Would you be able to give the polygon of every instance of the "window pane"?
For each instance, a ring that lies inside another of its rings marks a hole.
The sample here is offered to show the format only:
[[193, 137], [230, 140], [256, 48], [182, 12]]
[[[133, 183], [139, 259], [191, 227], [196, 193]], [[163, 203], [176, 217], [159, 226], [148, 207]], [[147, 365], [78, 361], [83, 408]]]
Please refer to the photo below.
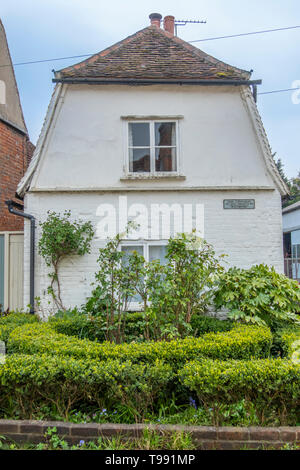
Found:
[[162, 172], [177, 171], [176, 158], [176, 149], [174, 148], [156, 148], [155, 151], [155, 171], [159, 172], [160, 171]]
[[175, 146], [176, 144], [176, 127], [175, 123], [162, 122], [160, 123], [155, 123], [155, 146]]
[[296, 231], [291, 232], [291, 241], [292, 245], [295, 245], [300, 244], [300, 230], [296, 230]]
[[154, 245], [150, 245], [149, 248], [149, 261], [158, 260], [159, 260], [162, 265], [166, 264], [166, 254], [167, 250], [165, 245], [159, 245], [161, 246]]
[[[122, 262], [126, 267], [127, 261], [128, 263], [128, 258], [133, 251], [135, 251], [142, 255], [144, 254], [144, 249], [142, 245], [138, 245], [134, 246], [135, 245], [131, 245], [129, 246], [122, 246], [121, 249], [122, 252], [125, 252], [125, 255], [122, 261]], [[135, 295], [129, 299], [131, 303], [132, 302], [142, 302], [142, 299], [140, 295], [138, 294]]]
[[133, 251], [137, 251], [140, 255], [144, 255], [144, 249], [143, 245], [129, 245], [127, 246], [122, 246], [121, 249], [125, 254], [123, 260], [126, 264], [126, 259]]
[[134, 146], [143, 147], [149, 147], [150, 145], [150, 127], [149, 123], [129, 123], [129, 146], [131, 146], [136, 147]]
[[150, 172], [150, 149], [148, 148], [146, 149], [129, 149], [129, 171], [132, 172]]

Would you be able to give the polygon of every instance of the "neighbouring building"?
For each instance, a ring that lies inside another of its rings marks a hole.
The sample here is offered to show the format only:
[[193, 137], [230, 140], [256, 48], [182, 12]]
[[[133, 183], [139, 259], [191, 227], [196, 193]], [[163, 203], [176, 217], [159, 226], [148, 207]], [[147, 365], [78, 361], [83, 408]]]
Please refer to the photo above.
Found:
[[[75, 219], [92, 220], [96, 231], [90, 255], [65, 261], [60, 269], [63, 303], [68, 307], [82, 304], [91, 291], [91, 286], [97, 267], [98, 249], [105, 244], [107, 235], [124, 229], [127, 219], [136, 219], [142, 228], [121, 246], [126, 251], [134, 248], [144, 254], [147, 259], [163, 258], [167, 238], [179, 231], [189, 231], [194, 227], [220, 253], [227, 253], [227, 266], [249, 267], [258, 263], [267, 263], [283, 273], [281, 197], [289, 192], [278, 173], [255, 101], [257, 81], [251, 81], [251, 73], [228, 65], [174, 36], [174, 16], [166, 17], [161, 28], [161, 15], [151, 14], [151, 25], [79, 64], [55, 72], [55, 88], [33, 159], [18, 188], [18, 194], [24, 198], [26, 212], [36, 217], [38, 223], [46, 218], [49, 210], [61, 213], [69, 209]], [[35, 291], [47, 307], [48, 268], [36, 252], [35, 275]], [[29, 285], [30, 225], [25, 221], [25, 306], [29, 300]]]
[[[4, 201], [15, 198], [17, 186], [27, 169], [34, 147], [29, 140], [28, 134], [23, 115], [16, 81], [3, 25], [0, 20], [0, 310], [9, 308], [12, 310], [23, 307], [23, 229], [24, 231], [23, 220], [9, 213]], [[22, 204], [22, 200], [17, 202]]]
[[287, 276], [300, 282], [300, 202], [296, 202], [296, 203], [283, 209], [283, 222], [284, 244], [284, 253], [285, 273]]

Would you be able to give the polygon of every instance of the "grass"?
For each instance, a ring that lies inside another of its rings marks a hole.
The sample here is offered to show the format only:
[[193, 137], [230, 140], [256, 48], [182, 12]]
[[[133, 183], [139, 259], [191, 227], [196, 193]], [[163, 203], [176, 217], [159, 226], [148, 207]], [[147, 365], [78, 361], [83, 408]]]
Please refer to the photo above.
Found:
[[19, 444], [12, 442], [7, 442], [3, 436], [0, 436], [0, 449], [3, 450], [195, 450], [192, 440], [191, 434], [184, 432], [165, 433], [161, 432], [159, 433], [149, 429], [144, 430], [142, 438], [126, 439], [120, 437], [110, 438], [99, 438], [96, 442], [92, 441], [85, 442], [84, 440], [80, 440], [77, 445], [70, 445], [64, 440], [59, 438], [57, 434], [56, 428], [49, 428], [45, 435], [45, 441], [35, 445], [29, 443]]
[[[148, 424], [163, 424], [193, 426], [240, 426], [244, 427], [253, 426], [259, 426], [272, 427], [281, 425], [280, 417], [274, 410], [270, 409], [264, 410], [263, 420], [254, 403], [248, 402], [244, 400], [234, 404], [222, 404], [212, 403], [208, 409], [198, 405], [194, 399], [190, 396], [189, 404], [179, 405], [176, 403], [175, 398], [168, 403], [160, 406], [157, 414], [147, 414], [143, 419], [138, 415], [136, 410], [128, 405], [121, 404], [114, 409], [109, 410], [104, 408], [95, 411], [94, 408], [90, 410], [83, 404], [81, 409], [71, 410], [67, 419], [60, 415], [53, 404], [53, 407], [45, 406], [40, 408], [38, 413], [33, 414], [31, 418], [36, 420], [67, 421], [75, 423], [96, 423], [135, 424], [136, 422]], [[291, 414], [287, 425], [295, 426], [300, 425], [296, 416]], [[19, 419], [16, 415], [7, 414], [0, 417], [6, 419]]]

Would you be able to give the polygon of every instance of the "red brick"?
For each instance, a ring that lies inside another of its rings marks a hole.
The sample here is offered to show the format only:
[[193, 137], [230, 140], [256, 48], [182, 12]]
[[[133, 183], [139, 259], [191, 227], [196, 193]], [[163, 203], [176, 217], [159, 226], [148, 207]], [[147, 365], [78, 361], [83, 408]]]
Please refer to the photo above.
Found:
[[0, 207], [0, 231], [23, 231], [23, 220], [8, 212], [7, 206], [5, 204], [5, 200], [14, 199], [17, 187], [27, 168], [30, 160], [33, 153], [34, 147], [30, 142], [27, 136], [4, 122], [0, 120]]

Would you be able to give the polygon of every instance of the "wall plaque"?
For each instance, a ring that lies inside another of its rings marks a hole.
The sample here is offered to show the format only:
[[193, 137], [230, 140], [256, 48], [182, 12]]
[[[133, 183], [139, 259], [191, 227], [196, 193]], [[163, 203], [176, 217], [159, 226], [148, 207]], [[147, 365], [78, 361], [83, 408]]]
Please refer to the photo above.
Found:
[[255, 200], [253, 199], [229, 199], [223, 201], [223, 205], [224, 209], [255, 209]]

